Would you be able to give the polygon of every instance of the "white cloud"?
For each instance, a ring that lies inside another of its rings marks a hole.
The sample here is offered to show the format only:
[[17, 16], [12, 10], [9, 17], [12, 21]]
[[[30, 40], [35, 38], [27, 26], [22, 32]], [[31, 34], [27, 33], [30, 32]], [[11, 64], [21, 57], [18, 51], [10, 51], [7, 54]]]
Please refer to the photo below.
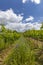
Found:
[[27, 22], [35, 20], [34, 19], [34, 17], [33, 16], [29, 16], [30, 17], [24, 20]]
[[24, 16], [19, 15], [21, 14], [18, 15], [14, 13], [12, 9], [11, 9], [4, 11], [0, 11], [0, 24], [4, 24], [8, 22], [14, 22], [18, 23], [22, 21], [23, 17]]
[[22, 32], [27, 30], [32, 29], [40, 30], [41, 24], [37, 22], [35, 23], [10, 23], [4, 27], [6, 27], [6, 28], [11, 30], [15, 30], [19, 32]]
[[40, 3], [41, 0], [31, 0], [31, 2], [33, 2], [37, 4], [41, 4]]
[[22, 3], [25, 3], [30, 1], [36, 3], [36, 4], [40, 4], [41, 0], [22, 0]]
[[28, 1], [26, 0], [22, 0], [22, 3], [26, 3]]
[[24, 21], [23, 18], [24, 17], [20, 14], [18, 15], [14, 13], [12, 9], [10, 9], [5, 11], [0, 11], [0, 24], [5, 24], [5, 27], [8, 29], [14, 30], [22, 32], [27, 30], [30, 29], [34, 29], [32, 28], [36, 29], [40, 29], [41, 24], [37, 23], [33, 22], [35, 23], [31, 23], [31, 22], [30, 23], [28, 21], [32, 21], [34, 18], [35, 17], [31, 16], [28, 18], [24, 20], [29, 23], [23, 23], [21, 22]]

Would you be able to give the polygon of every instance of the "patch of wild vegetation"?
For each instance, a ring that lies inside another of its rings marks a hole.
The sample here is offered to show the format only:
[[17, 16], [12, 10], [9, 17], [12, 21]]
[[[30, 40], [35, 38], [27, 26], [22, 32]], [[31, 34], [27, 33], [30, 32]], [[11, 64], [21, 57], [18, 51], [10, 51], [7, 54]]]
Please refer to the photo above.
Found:
[[43, 41], [43, 30], [29, 30], [25, 32], [24, 31], [24, 36], [27, 37], [28, 37], [38, 40]]
[[[5, 59], [4, 64], [7, 65], [43, 65], [43, 47], [40, 46], [40, 47], [37, 45], [38, 43], [37, 41], [37, 44], [36, 44], [33, 43], [35, 42], [26, 38], [28, 37], [22, 37], [24, 36], [20, 37], [18, 41], [16, 43], [13, 50], [9, 56]], [[39, 45], [40, 45], [41, 44], [39, 44]]]
[[[12, 52], [7, 58], [4, 63], [7, 65], [35, 65], [35, 55], [34, 50], [32, 50], [28, 42], [28, 44], [25, 42], [27, 42], [23, 37], [17, 41], [19, 43], [15, 44], [14, 50]], [[22, 43], [22, 41], [23, 41], [23, 42]], [[31, 42], [30, 41], [30, 43], [31, 43]]]
[[6, 30], [3, 25], [2, 28], [2, 29], [0, 33], [0, 52], [4, 49], [8, 47], [13, 44], [14, 44], [15, 41], [20, 37], [20, 33], [18, 33], [15, 31]]

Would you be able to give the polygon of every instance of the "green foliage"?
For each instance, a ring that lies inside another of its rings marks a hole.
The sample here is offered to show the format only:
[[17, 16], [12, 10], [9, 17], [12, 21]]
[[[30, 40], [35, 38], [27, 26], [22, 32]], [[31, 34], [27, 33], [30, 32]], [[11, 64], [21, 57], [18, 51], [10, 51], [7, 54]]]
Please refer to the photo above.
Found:
[[[2, 52], [2, 50], [3, 50], [7, 48], [13, 44], [15, 45], [14, 48], [12, 51], [8, 56], [7, 58], [5, 58], [3, 65], [5, 64], [5, 65], [43, 65], [43, 44], [40, 44], [37, 42], [37, 45], [36, 42], [34, 42], [33, 40], [31, 40], [31, 37], [32, 39], [37, 40], [43, 42], [43, 30], [29, 30], [23, 33], [19, 33], [15, 31], [11, 31], [11, 30], [6, 30], [4, 26], [2, 26], [2, 30], [0, 31], [0, 52]], [[17, 42], [15, 43], [15, 41]], [[15, 43], [15, 44], [14, 43]], [[39, 46], [38, 46], [39, 45]]]
[[8, 58], [6, 62], [6, 65], [35, 65], [35, 58], [34, 51], [30, 49], [30, 48], [27, 44], [23, 43], [19, 43], [21, 44], [16, 44], [14, 49], [12, 53], [8, 56]]
[[10, 46], [11, 44], [15, 44], [14, 43], [20, 36], [20, 34], [18, 32], [14, 31], [6, 30], [4, 26], [2, 26], [2, 31], [0, 33], [0, 51], [1, 51], [6, 48]]
[[24, 34], [25, 37], [30, 37], [38, 40], [43, 41], [43, 30], [31, 30], [24, 32]]

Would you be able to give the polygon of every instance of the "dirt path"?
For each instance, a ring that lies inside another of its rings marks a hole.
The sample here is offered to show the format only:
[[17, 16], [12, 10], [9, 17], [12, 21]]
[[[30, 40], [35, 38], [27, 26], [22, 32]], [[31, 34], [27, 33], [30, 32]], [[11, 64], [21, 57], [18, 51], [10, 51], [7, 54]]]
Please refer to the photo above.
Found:
[[26, 39], [34, 43], [34, 45], [37, 45], [40, 49], [40, 47], [43, 48], [43, 42], [40, 41], [32, 38], [31, 37]]
[[13, 44], [8, 48], [4, 50], [0, 53], [0, 65], [2, 65], [4, 61], [12, 51], [14, 48], [14, 46], [16, 42]]
[[21, 36], [13, 45], [3, 51], [0, 55], [0, 65], [3, 65], [4, 62], [9, 55], [10, 54], [11, 54], [14, 49], [15, 45], [16, 44], [26, 42], [24, 37]]
[[[19, 43], [26, 43], [26, 39], [25, 38], [21, 36], [14, 44], [5, 50], [0, 54], [0, 65], [3, 65], [3, 63], [8, 56], [10, 56], [8, 55], [12, 53], [10, 52], [12, 52], [14, 48], [16, 43], [18, 44]], [[30, 38], [26, 38], [29, 40], [30, 40], [36, 44], [40, 45], [39, 46], [39, 47], [42, 46], [43, 46], [43, 42]]]
[[39, 44], [37, 43], [41, 44], [39, 43], [43, 44], [43, 42], [32, 38], [29, 39], [36, 42], [35, 43]]

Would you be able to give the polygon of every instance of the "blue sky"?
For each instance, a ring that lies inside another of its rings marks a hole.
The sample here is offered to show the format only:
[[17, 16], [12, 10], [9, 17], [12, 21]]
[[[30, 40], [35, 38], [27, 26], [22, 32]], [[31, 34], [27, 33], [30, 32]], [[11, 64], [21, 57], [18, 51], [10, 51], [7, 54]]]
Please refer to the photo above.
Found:
[[[15, 23], [17, 23], [17, 22], [14, 22], [18, 20], [19, 23], [18, 23], [18, 26], [16, 28], [18, 27], [18, 28], [23, 25], [22, 24], [29, 26], [29, 23], [33, 24], [31, 25], [32, 28], [32, 25], [34, 25], [34, 22], [36, 24], [36, 21], [39, 24], [39, 22], [42, 22], [43, 21], [43, 0], [0, 0], [0, 20], [4, 20], [4, 23], [6, 23], [5, 21], [7, 21], [7, 23], [8, 23], [7, 26], [8, 27], [8, 24], [9, 24], [9, 26], [14, 23], [15, 26]], [[12, 17], [7, 14], [9, 14], [12, 15]], [[13, 14], [14, 14], [14, 16], [16, 16], [16, 17], [13, 17]], [[11, 22], [10, 23], [8, 23], [9, 21], [10, 20]], [[9, 16], [9, 20], [7, 19], [8, 17]], [[26, 28], [29, 29], [29, 27]], [[10, 19], [12, 19], [11, 21]], [[20, 24], [22, 22], [22, 24]], [[13, 28], [15, 28], [14, 26]], [[21, 31], [21, 28], [20, 31]], [[37, 25], [36, 26], [37, 27]], [[6, 15], [5, 14], [6, 14]], [[8, 15], [8, 16], [7, 15]], [[20, 18], [20, 19], [19, 19]], [[19, 19], [19, 20], [18, 20]], [[1, 22], [2, 23], [2, 22]], [[20, 25], [19, 24], [20, 24]], [[28, 24], [28, 25], [27, 24]], [[13, 26], [13, 25], [12, 25]], [[39, 26], [40, 27], [40, 26]], [[38, 28], [39, 29], [39, 28]], [[24, 30], [24, 29], [23, 30]]]
[[24, 18], [31, 16], [33, 16], [37, 18], [37, 16], [39, 20], [40, 17], [43, 17], [43, 13], [42, 15], [43, 11], [43, 0], [41, 0], [41, 2], [39, 4], [31, 2], [30, 0], [28, 2], [24, 3], [23, 4], [22, 0], [0, 0], [0, 10], [6, 10], [12, 8], [14, 12], [18, 14], [23, 13], [24, 14]]

